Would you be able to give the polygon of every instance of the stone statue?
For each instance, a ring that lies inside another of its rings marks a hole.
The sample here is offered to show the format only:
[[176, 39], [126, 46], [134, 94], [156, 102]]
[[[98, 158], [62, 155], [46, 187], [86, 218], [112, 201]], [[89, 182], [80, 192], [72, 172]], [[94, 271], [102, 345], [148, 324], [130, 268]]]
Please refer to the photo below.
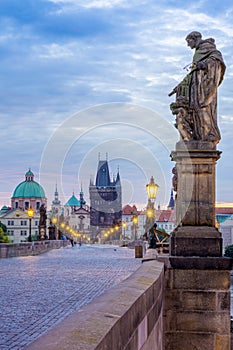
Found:
[[176, 115], [176, 122], [175, 126], [178, 128], [181, 137], [184, 141], [197, 140], [213, 142], [216, 144], [220, 141], [220, 134], [217, 123], [217, 89], [223, 79], [225, 71], [225, 65], [221, 53], [216, 49], [215, 40], [211, 38], [203, 40], [201, 33], [195, 31], [190, 33], [186, 38], [187, 44], [190, 48], [195, 50], [192, 63], [189, 72], [180, 84], [177, 85], [169, 95], [176, 93], [176, 101], [170, 105], [172, 113]]
[[46, 213], [46, 209], [43, 203], [40, 208], [40, 217], [39, 226], [45, 226], [46, 228], [46, 221], [47, 217]]

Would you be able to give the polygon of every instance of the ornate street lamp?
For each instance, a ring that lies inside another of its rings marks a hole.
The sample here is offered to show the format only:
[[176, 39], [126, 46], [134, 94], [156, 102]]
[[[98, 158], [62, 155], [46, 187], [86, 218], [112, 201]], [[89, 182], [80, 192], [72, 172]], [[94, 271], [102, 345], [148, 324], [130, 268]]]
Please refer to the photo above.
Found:
[[138, 216], [137, 214], [133, 214], [132, 220], [134, 229], [134, 240], [136, 240], [137, 236], [137, 230], [138, 220]]
[[155, 199], [157, 195], [158, 188], [159, 188], [158, 184], [155, 183], [154, 180], [153, 176], [151, 176], [150, 183], [146, 185], [146, 189], [148, 196], [149, 199], [153, 202]]
[[27, 214], [29, 218], [29, 234], [28, 241], [31, 242], [32, 242], [31, 226], [31, 222], [34, 215], [34, 211], [31, 207], [27, 210]]
[[125, 242], [125, 232], [127, 224], [124, 220], [122, 223], [123, 231], [123, 239]]
[[157, 195], [158, 187], [159, 189], [158, 183], [157, 185], [154, 181], [153, 175], [150, 180], [149, 184], [146, 185], [146, 189], [148, 197], [148, 202], [146, 210], [146, 220], [145, 229], [146, 235], [150, 229], [154, 224], [155, 220], [155, 214], [154, 203]]

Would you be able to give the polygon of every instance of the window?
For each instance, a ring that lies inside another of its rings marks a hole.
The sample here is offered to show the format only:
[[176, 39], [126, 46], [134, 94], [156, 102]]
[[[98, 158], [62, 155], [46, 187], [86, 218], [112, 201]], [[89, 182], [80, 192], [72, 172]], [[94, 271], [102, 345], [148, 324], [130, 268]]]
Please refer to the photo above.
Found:
[[25, 230], [21, 230], [20, 233], [21, 236], [26, 236], [27, 235], [27, 231]]
[[25, 220], [21, 220], [21, 226], [27, 226], [27, 221]]
[[8, 226], [14, 226], [14, 220], [8, 220]]
[[25, 210], [29, 209], [29, 202], [25, 202]]
[[14, 230], [9, 230], [7, 231], [8, 235], [9, 236], [14, 236]]
[[19, 208], [18, 207], [18, 202], [15, 202], [15, 209]]
[[36, 202], [36, 209], [39, 210], [40, 208], [40, 202]]
[[35, 226], [39, 226], [37, 225], [39, 224], [37, 220], [35, 222]]

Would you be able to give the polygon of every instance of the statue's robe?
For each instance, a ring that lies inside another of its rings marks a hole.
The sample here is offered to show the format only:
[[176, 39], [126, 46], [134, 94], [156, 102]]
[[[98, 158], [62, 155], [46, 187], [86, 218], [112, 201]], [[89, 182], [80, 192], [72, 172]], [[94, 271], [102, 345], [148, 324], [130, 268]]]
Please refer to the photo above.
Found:
[[[226, 69], [221, 53], [216, 48], [214, 41], [211, 37], [210, 39], [202, 40], [196, 50], [193, 59], [192, 68], [188, 78], [189, 82], [189, 89], [188, 93], [189, 105], [191, 111], [194, 127], [194, 138], [199, 140], [219, 142], [220, 138], [220, 132], [217, 123], [217, 88], [221, 83]], [[203, 63], [205, 69], [197, 69], [199, 62]]]

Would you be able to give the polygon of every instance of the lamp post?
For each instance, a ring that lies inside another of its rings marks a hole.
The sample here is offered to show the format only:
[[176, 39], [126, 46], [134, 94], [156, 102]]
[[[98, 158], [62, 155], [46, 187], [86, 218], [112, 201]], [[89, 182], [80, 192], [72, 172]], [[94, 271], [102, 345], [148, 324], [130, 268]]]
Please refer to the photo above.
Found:
[[148, 197], [148, 202], [146, 210], [146, 220], [145, 229], [146, 233], [148, 232], [150, 228], [154, 225], [155, 217], [154, 203], [157, 195], [158, 187], [159, 189], [158, 183], [157, 185], [154, 181], [154, 179], [152, 175], [149, 184], [146, 185], [146, 189]]
[[125, 233], [126, 227], [127, 225], [125, 221], [122, 222], [123, 232], [123, 241], [125, 241]]
[[137, 214], [133, 214], [132, 220], [134, 229], [134, 240], [136, 240], [137, 236], [137, 230], [138, 220], [138, 216]]
[[55, 240], [58, 239], [57, 229], [57, 225], [58, 221], [57, 217], [52, 217], [52, 218], [51, 220], [54, 228], [52, 237], [50, 238], [54, 240], [55, 238]]
[[31, 207], [27, 210], [27, 214], [29, 218], [29, 234], [28, 241], [31, 242], [32, 242], [31, 226], [31, 222], [34, 215], [34, 211]]

